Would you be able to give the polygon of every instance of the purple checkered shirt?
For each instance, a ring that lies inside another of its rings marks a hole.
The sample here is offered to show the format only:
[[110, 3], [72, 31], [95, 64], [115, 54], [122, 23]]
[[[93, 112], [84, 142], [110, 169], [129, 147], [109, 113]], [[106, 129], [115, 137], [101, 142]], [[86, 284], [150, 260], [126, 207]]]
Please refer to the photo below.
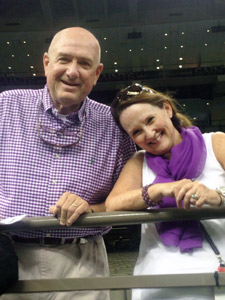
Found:
[[[83, 198], [91, 204], [97, 204], [103, 202], [112, 188], [124, 164], [135, 151], [135, 146], [125, 134], [121, 133], [112, 118], [109, 107], [86, 98], [80, 110], [67, 116], [65, 122], [60, 118], [52, 105], [47, 86], [43, 89], [37, 90], [18, 90], [6, 91], [0, 94], [0, 161], [1, 165], [0, 172], [0, 217], [4, 218], [22, 214], [26, 214], [30, 217], [39, 216], [50, 216], [49, 207], [54, 204], [64, 192], [69, 191]], [[109, 228], [63, 228], [62, 229], [24, 232], [18, 234], [24, 237], [32, 237], [43, 236], [71, 238], [95, 235], [102, 235], [109, 231]], [[37, 124], [39, 124], [39, 134], [46, 140], [54, 144], [70, 144], [78, 140], [76, 132], [84, 128], [83, 135], [76, 146], [60, 147], [55, 147], [42, 141], [38, 135]]]

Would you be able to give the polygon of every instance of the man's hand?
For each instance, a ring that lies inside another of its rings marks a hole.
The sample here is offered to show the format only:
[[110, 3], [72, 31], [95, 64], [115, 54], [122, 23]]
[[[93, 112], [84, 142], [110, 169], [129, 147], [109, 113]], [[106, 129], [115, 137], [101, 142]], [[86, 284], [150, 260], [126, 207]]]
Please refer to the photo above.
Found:
[[60, 198], [57, 202], [55, 206], [51, 206], [49, 209], [50, 213], [51, 213], [57, 216], [60, 221], [60, 224], [63, 225], [69, 226], [74, 223], [77, 218], [82, 214], [87, 213], [91, 213], [92, 211], [87, 201], [84, 200], [78, 196], [69, 192], [65, 192]]

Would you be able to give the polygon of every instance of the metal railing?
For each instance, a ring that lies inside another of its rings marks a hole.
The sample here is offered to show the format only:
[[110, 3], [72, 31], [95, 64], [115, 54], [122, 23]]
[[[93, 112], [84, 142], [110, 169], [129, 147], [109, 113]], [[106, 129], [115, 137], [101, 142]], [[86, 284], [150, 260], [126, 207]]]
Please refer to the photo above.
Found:
[[[25, 293], [52, 292], [82, 290], [112, 290], [136, 288], [148, 288], [179, 287], [221, 286], [225, 286], [225, 273], [217, 273], [218, 277], [215, 281], [215, 273], [206, 273], [202, 274], [187, 274], [153, 275], [129, 276], [116, 276], [89, 278], [75, 278], [57, 279], [35, 280], [19, 280], [7, 293]], [[145, 211], [120, 211], [108, 213], [101, 213], [87, 214], [80, 216], [78, 220], [71, 227], [92, 227], [116, 225], [129, 225], [154, 222], [159, 221], [190, 220], [198, 219], [200, 220], [225, 218], [225, 207], [213, 208], [204, 207], [200, 209], [192, 208], [188, 210], [173, 208]], [[31, 230], [40, 229], [53, 229], [62, 228], [57, 218], [48, 216], [48, 217], [25, 218], [16, 223], [8, 225], [0, 225], [0, 232]]]

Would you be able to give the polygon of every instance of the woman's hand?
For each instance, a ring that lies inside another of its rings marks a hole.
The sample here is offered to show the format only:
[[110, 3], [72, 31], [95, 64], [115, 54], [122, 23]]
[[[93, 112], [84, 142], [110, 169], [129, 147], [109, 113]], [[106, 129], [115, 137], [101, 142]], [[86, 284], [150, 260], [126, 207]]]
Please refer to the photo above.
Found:
[[220, 197], [215, 190], [210, 189], [201, 183], [196, 181], [192, 181], [188, 179], [183, 179], [175, 182], [163, 183], [155, 184], [149, 187], [149, 195], [150, 199], [152, 199], [156, 202], [160, 201], [164, 197], [174, 197], [176, 200], [178, 208], [184, 207], [185, 209], [189, 209], [191, 205], [199, 208], [206, 204], [213, 206], [218, 206], [221, 201]]
[[153, 185], [150, 186], [148, 192], [149, 192], [149, 196], [153, 201], [157, 202], [161, 201], [163, 197], [172, 197], [177, 199], [179, 192], [185, 184], [186, 185], [193, 182], [192, 181], [188, 179], [182, 179], [182, 180], [165, 183], [157, 183]]
[[177, 203], [177, 207], [182, 207], [182, 202], [185, 209], [189, 209], [191, 204], [192, 205], [196, 207], [200, 208], [205, 204], [212, 206], [217, 206], [219, 205], [221, 201], [220, 197], [216, 191], [211, 189], [207, 187], [203, 184], [199, 182], [196, 181], [192, 182], [193, 181], [184, 183], [182, 187], [178, 189], [175, 196]]

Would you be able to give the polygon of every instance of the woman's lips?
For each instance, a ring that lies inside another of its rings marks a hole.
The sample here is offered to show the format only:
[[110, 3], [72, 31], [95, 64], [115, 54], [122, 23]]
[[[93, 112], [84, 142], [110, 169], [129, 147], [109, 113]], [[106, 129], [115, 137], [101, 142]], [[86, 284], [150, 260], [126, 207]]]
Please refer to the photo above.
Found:
[[160, 134], [155, 140], [150, 142], [149, 145], [158, 143], [160, 140], [162, 136], [162, 134]]

